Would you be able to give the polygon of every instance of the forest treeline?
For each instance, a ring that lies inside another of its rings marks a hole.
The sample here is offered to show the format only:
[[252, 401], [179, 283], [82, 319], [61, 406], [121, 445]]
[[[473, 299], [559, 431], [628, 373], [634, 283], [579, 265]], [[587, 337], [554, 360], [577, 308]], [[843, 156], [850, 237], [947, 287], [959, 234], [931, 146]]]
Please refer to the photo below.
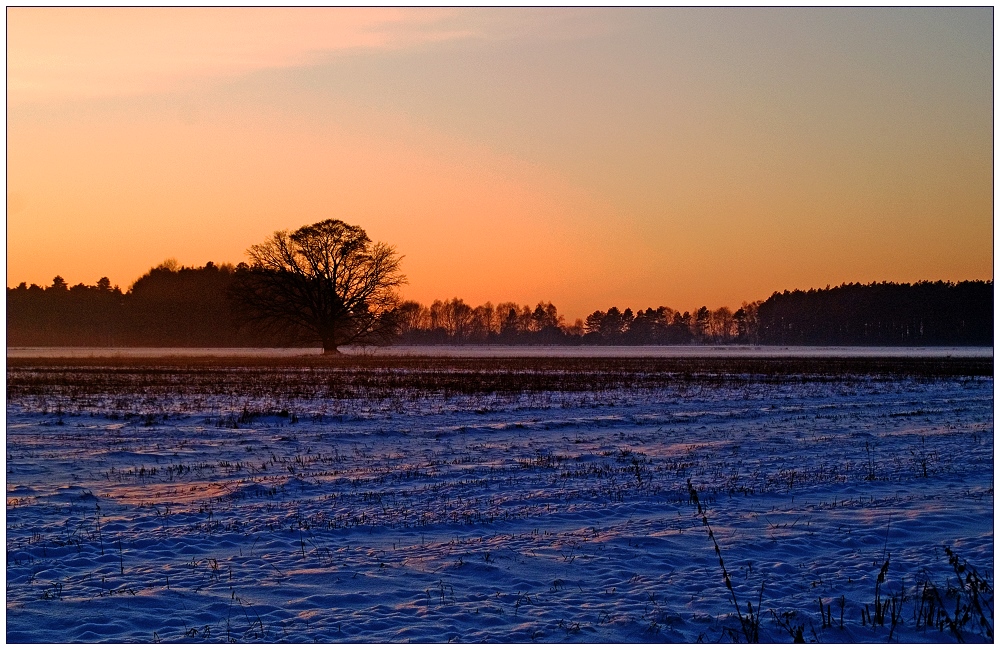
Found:
[[[457, 298], [424, 305], [414, 301], [403, 302], [394, 312], [398, 343], [411, 344], [673, 345], [700, 344], [825, 345], [993, 345], [993, 281], [939, 282], [846, 284], [833, 288], [777, 292], [762, 302], [744, 303], [738, 310], [701, 308], [683, 312], [664, 306], [635, 310], [612, 306], [569, 324], [551, 302], [538, 302], [534, 307], [508, 302], [472, 306]], [[149, 270], [125, 292], [102, 277], [95, 285], [69, 285], [58, 275], [48, 287], [24, 284], [7, 289], [7, 346], [265, 347], [286, 345], [292, 339], [239, 326], [229, 306], [229, 288], [241, 267], [210, 262], [201, 267], [183, 267], [170, 260]]]
[[126, 293], [103, 277], [94, 285], [79, 284], [70, 286], [58, 275], [49, 287], [21, 284], [7, 291], [7, 346], [176, 347], [253, 347], [281, 345], [279, 340], [236, 326], [229, 309], [227, 293], [236, 269], [230, 264], [215, 265], [211, 261], [202, 267], [183, 267], [170, 260], [143, 274]]
[[484, 304], [473, 308], [457, 297], [448, 301], [435, 301], [429, 306], [411, 301], [402, 304], [398, 310], [400, 341], [413, 344], [457, 343], [642, 345], [755, 343], [757, 303], [745, 304], [735, 313], [725, 307], [714, 310], [702, 307], [694, 312], [680, 312], [664, 306], [635, 311], [612, 306], [606, 311], [597, 310], [585, 318], [568, 325], [553, 304], [539, 302], [534, 308], [514, 303]]
[[775, 293], [758, 308], [757, 336], [761, 343], [773, 345], [913, 345], [972, 345], [989, 346], [993, 344], [993, 281], [971, 281], [952, 283], [938, 281], [909, 284], [880, 283], [864, 284], [845, 284], [838, 287], [816, 290]]

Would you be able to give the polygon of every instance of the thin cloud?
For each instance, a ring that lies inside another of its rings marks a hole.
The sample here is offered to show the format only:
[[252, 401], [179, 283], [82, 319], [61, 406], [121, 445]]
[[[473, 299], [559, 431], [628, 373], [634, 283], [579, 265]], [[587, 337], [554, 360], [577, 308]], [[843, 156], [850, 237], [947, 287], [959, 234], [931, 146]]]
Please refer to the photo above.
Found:
[[422, 43], [477, 37], [477, 31], [454, 23], [456, 9], [377, 8], [64, 8], [8, 8], [8, 98], [11, 103], [133, 95], [182, 89], [190, 83], [245, 74], [260, 69], [307, 65], [338, 51], [404, 47]]

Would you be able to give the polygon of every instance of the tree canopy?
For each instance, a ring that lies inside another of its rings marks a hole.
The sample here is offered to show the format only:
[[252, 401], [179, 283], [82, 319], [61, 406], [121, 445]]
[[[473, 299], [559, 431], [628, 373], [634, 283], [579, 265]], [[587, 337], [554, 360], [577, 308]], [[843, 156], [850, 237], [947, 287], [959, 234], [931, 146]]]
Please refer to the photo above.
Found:
[[336, 354], [341, 345], [389, 343], [395, 333], [395, 310], [399, 303], [397, 288], [407, 281], [400, 269], [401, 256], [389, 244], [371, 241], [363, 228], [332, 219], [302, 227], [293, 232], [278, 231], [262, 243], [253, 246], [246, 252], [252, 263], [238, 265], [230, 293], [235, 312], [243, 322], [267, 330], [283, 332], [293, 340], [303, 343], [321, 342], [325, 354]]

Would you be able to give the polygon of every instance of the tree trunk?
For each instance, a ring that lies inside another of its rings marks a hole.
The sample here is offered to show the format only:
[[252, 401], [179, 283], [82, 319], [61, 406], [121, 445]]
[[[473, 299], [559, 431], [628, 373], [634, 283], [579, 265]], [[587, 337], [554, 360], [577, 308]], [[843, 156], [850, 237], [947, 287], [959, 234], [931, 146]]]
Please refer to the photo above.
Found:
[[338, 356], [342, 354], [338, 349], [336, 344], [330, 343], [324, 343], [323, 348], [323, 356]]

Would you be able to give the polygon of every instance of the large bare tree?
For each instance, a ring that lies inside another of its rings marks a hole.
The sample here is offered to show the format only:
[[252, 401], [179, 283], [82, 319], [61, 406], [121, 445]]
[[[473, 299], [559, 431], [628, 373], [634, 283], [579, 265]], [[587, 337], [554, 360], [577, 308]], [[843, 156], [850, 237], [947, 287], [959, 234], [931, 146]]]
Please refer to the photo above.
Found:
[[321, 342], [325, 354], [339, 354], [338, 347], [351, 344], [376, 344], [388, 342], [395, 332], [394, 311], [399, 303], [397, 288], [407, 281], [400, 270], [400, 257], [392, 246], [381, 242], [373, 243], [362, 228], [336, 220], [327, 220], [292, 231], [278, 231], [265, 241], [248, 249], [249, 265], [241, 264], [237, 269], [230, 296], [236, 313], [243, 321], [303, 343]]

